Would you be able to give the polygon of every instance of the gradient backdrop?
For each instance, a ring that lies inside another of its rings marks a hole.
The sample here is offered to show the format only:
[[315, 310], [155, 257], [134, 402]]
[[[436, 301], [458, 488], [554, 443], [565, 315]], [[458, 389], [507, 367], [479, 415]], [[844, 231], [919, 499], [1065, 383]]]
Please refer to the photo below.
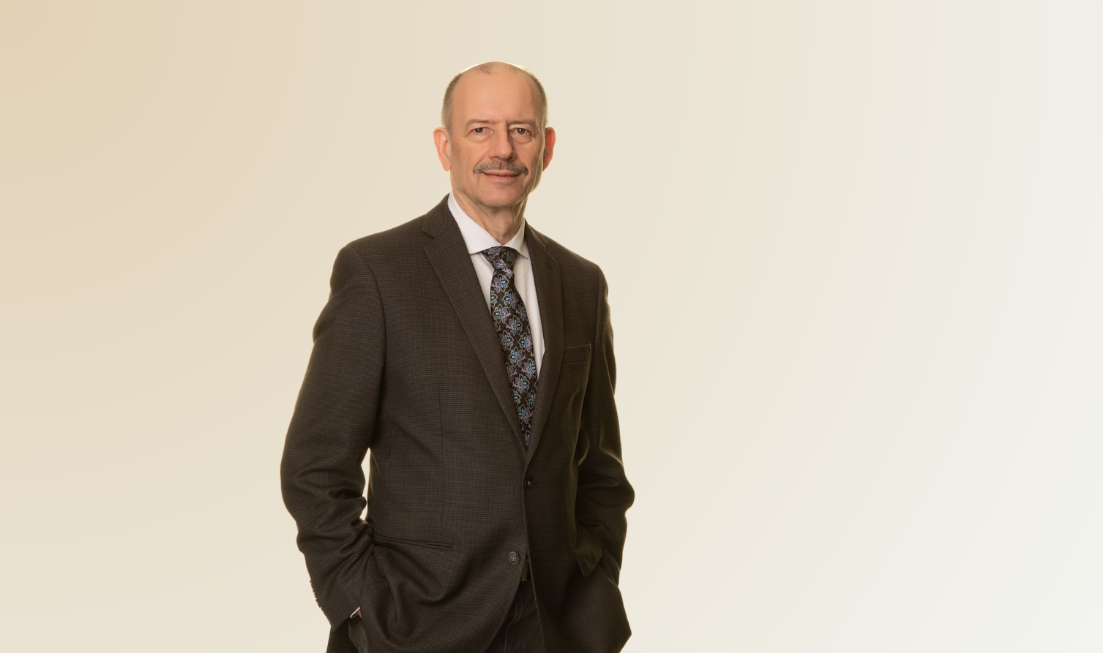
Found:
[[278, 461], [334, 257], [343, 243], [421, 215], [449, 190], [431, 143], [443, 88], [457, 70], [493, 58], [529, 66], [548, 88], [559, 147], [527, 214], [534, 226], [602, 266], [611, 283], [625, 461], [639, 498], [631, 511], [622, 587], [634, 632], [626, 653], [687, 651], [895, 653], [1103, 650], [1103, 128], [1103, 13], [1098, 2], [1040, 1], [481, 3], [1, 0], [0, 10], [0, 292], [3, 357], [0, 367], [0, 649], [7, 651], [323, 651], [326, 632], [279, 493]]

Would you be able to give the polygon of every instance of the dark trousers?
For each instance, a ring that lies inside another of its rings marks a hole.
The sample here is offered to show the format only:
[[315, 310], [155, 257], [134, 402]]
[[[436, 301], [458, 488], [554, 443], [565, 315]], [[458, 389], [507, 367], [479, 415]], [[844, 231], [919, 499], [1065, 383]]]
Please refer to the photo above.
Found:
[[[486, 653], [544, 653], [545, 649], [534, 596], [532, 583], [526, 580], [520, 582], [512, 604], [503, 623]], [[358, 618], [350, 621], [349, 635], [358, 652], [367, 653], [366, 635], [363, 631], [363, 625]]]
[[544, 653], [545, 649], [536, 606], [532, 582], [526, 580], [520, 582], [512, 604], [504, 622], [486, 653]]

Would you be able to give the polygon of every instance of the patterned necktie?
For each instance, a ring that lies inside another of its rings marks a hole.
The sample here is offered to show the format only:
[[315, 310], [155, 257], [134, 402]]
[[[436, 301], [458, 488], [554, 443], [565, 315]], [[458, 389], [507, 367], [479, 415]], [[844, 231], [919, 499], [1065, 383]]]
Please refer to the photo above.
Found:
[[491, 284], [490, 301], [491, 313], [505, 356], [507, 375], [511, 385], [526, 448], [529, 443], [537, 386], [537, 375], [531, 331], [527, 311], [515, 287], [513, 267], [518, 255], [516, 250], [503, 246], [496, 246], [481, 252], [494, 268]]

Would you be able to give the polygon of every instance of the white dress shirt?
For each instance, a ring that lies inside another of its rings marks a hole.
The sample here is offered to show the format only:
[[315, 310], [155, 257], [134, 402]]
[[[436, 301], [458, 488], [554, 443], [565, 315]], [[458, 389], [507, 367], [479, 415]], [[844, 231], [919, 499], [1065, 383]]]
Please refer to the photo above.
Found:
[[[514, 264], [514, 284], [527, 312], [532, 334], [534, 357], [538, 375], [541, 368], [544, 346], [539, 307], [529, 251], [525, 238], [526, 223], [523, 218], [517, 234], [505, 245], [520, 253]], [[485, 298], [488, 310], [490, 310], [490, 287], [494, 269], [481, 252], [501, 244], [481, 226], [469, 217], [450, 194], [448, 198], [448, 206], [460, 229]]]

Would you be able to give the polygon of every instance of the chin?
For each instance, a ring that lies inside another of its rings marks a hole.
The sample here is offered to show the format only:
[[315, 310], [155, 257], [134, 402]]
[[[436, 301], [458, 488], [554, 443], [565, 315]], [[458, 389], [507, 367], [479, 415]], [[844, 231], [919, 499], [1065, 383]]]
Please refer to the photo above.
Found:
[[523, 197], [517, 193], [502, 194], [494, 193], [483, 195], [478, 197], [479, 201], [486, 206], [496, 208], [506, 208], [514, 206], [520, 202]]

